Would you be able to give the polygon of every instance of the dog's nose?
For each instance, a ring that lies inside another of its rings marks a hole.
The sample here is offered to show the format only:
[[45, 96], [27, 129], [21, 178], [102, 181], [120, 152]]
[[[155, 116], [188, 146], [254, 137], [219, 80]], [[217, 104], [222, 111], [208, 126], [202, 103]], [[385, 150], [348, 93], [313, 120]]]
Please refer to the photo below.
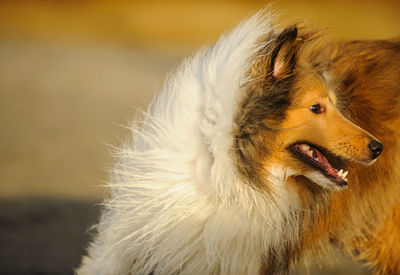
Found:
[[380, 155], [383, 150], [383, 145], [379, 142], [375, 140], [372, 140], [368, 145], [368, 147], [371, 153], [373, 159], [375, 159]]

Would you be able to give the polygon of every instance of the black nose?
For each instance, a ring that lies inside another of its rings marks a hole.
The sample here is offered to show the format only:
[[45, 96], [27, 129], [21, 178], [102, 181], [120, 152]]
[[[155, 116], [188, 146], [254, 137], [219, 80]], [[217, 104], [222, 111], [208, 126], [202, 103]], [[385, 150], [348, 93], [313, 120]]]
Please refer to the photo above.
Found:
[[379, 142], [375, 140], [372, 140], [368, 145], [368, 147], [372, 155], [373, 160], [374, 159], [378, 157], [381, 153], [383, 150], [383, 145]]

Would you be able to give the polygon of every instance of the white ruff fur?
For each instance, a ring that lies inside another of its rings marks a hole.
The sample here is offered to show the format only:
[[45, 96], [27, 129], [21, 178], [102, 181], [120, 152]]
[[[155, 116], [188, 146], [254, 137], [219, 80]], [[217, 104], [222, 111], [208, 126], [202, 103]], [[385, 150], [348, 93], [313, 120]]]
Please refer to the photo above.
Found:
[[212, 47], [202, 50], [193, 57], [185, 61], [167, 81], [160, 95], [150, 106], [141, 124], [132, 127], [132, 143], [125, 146], [118, 152], [118, 162], [114, 168], [109, 186], [111, 197], [105, 204], [105, 209], [99, 224], [96, 228], [98, 232], [77, 273], [82, 274], [184, 274], [259, 274], [263, 264], [269, 261], [268, 255], [275, 255], [278, 260], [284, 253], [283, 249], [297, 245], [297, 196], [286, 189], [283, 168], [274, 168], [270, 183], [275, 194], [268, 197], [253, 189], [239, 177], [233, 159], [233, 117], [237, 109], [240, 96], [249, 81], [247, 74], [252, 62], [260, 48], [269, 41], [260, 42], [266, 35], [275, 31], [269, 15], [259, 13], [240, 25], [230, 33], [225, 35]]

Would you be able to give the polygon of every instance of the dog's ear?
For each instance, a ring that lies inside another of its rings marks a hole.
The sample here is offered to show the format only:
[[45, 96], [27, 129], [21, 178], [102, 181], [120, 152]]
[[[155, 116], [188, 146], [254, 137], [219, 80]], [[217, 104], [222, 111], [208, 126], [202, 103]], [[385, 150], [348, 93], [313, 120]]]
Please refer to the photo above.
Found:
[[271, 66], [272, 74], [275, 79], [283, 79], [290, 76], [295, 66], [296, 61], [295, 50], [295, 42], [297, 38], [298, 31], [296, 26], [292, 26], [283, 30], [279, 35], [276, 40], [276, 44], [272, 54], [271, 62]]

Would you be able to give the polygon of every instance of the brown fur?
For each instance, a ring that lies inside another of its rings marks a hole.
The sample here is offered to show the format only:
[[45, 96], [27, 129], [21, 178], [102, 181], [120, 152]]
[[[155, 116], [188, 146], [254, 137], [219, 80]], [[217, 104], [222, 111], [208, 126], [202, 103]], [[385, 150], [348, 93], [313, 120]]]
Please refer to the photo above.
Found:
[[[306, 224], [308, 233], [303, 235], [302, 246], [303, 250], [313, 248], [318, 254], [331, 244], [339, 246], [355, 258], [363, 260], [368, 264], [376, 268], [376, 274], [400, 274], [400, 165], [400, 149], [399, 145], [400, 125], [400, 43], [393, 41], [366, 41], [339, 44], [332, 52], [335, 76], [340, 80], [338, 91], [338, 96], [342, 102], [341, 111], [348, 119], [379, 138], [386, 148], [375, 164], [371, 166], [365, 166], [355, 163], [351, 163], [346, 167], [349, 171], [349, 188], [340, 192], [336, 192], [326, 195], [330, 202], [318, 208], [317, 214], [311, 223]], [[310, 193], [303, 201], [308, 201], [313, 194], [300, 185], [303, 193]]]
[[[400, 41], [367, 41], [365, 42], [351, 42], [338, 45], [333, 54], [333, 59], [335, 63], [335, 74], [342, 80], [340, 91], [346, 103], [345, 108], [350, 119], [380, 138], [386, 148], [376, 163], [372, 167], [354, 166], [353, 183], [347, 192], [335, 194], [336, 207], [343, 212], [349, 212], [346, 216], [355, 221], [353, 227], [349, 219], [344, 219], [342, 228], [334, 228], [336, 238], [344, 239], [343, 246], [346, 251], [350, 252], [355, 250], [359, 252], [356, 258], [365, 260], [370, 264], [376, 266], [378, 274], [400, 274], [400, 176], [400, 78]], [[344, 200], [351, 206], [347, 209], [342, 207]]]
[[[255, 60], [250, 75], [255, 81], [248, 87], [235, 120], [237, 127], [234, 133], [236, 139], [235, 148], [238, 168], [244, 178], [249, 179], [253, 187], [267, 194], [271, 192], [266, 180], [269, 174], [268, 168], [270, 163], [290, 163], [297, 171], [306, 172], [311, 167], [299, 161], [294, 161], [286, 147], [302, 139], [316, 144], [345, 159], [345, 167], [349, 172], [349, 185], [347, 189], [335, 192], [315, 184], [303, 176], [288, 178], [288, 186], [299, 194], [301, 209], [299, 222], [301, 240], [299, 247], [288, 248], [287, 259], [296, 262], [301, 256], [310, 252], [319, 255], [326, 255], [332, 247], [339, 247], [357, 259], [361, 259], [376, 267], [377, 274], [400, 274], [400, 143], [400, 41], [388, 41], [350, 42], [336, 45], [327, 56], [329, 49], [320, 34], [299, 26], [295, 37], [290, 29], [285, 30], [268, 45]], [[386, 149], [374, 164], [365, 166], [372, 158], [366, 146], [373, 140], [380, 140]], [[310, 112], [308, 106], [318, 103], [324, 106], [324, 114], [316, 115]], [[265, 271], [274, 273], [278, 268], [272, 264], [266, 264]], [[325, 74], [333, 69], [332, 76]]]
[[[287, 28], [274, 38], [268, 37], [266, 41], [273, 41], [260, 52], [255, 60], [250, 72], [250, 76], [253, 81], [248, 87], [235, 118], [236, 129], [234, 133], [236, 143], [235, 147], [238, 169], [246, 179], [250, 179], [253, 187], [263, 192], [270, 192], [269, 187], [265, 184], [268, 171], [263, 163], [276, 158], [275, 153], [283, 148], [277, 148], [277, 134], [281, 132], [282, 123], [286, 116], [286, 111], [292, 103], [294, 97], [293, 86], [298, 84], [299, 79], [303, 79], [303, 75], [311, 75], [316, 82], [322, 82], [319, 72], [324, 70], [327, 65], [325, 61], [327, 56], [327, 44], [323, 39], [321, 33], [310, 30], [303, 26], [298, 25]], [[280, 70], [276, 75], [274, 71], [278, 62]], [[296, 35], [290, 34], [295, 29]]]

